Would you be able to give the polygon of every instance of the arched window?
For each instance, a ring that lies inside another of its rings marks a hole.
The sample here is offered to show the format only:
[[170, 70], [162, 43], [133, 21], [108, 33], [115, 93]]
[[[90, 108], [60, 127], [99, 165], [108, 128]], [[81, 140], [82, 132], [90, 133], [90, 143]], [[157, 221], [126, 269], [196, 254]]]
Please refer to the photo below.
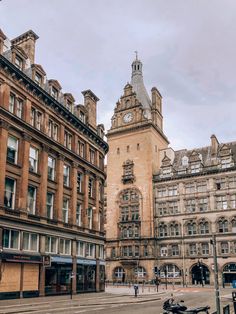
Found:
[[125, 275], [125, 270], [121, 267], [116, 267], [114, 270], [114, 277], [118, 279], [123, 279], [123, 278]]
[[199, 223], [199, 233], [202, 234], [208, 234], [209, 232], [209, 223], [207, 221], [203, 220]]
[[189, 222], [187, 225], [187, 234], [190, 235], [195, 235], [197, 233], [196, 230], [196, 223], [194, 222]]
[[232, 232], [236, 232], [236, 217], [233, 217], [231, 221]]
[[123, 229], [123, 238], [127, 238], [127, 228], [125, 226]]
[[160, 224], [159, 227], [159, 235], [160, 237], [164, 237], [168, 235], [167, 230], [167, 225], [163, 224]]
[[180, 269], [174, 264], [167, 264], [162, 266], [161, 265], [160, 272], [160, 277], [163, 278], [173, 278], [180, 277], [181, 273], [180, 274]]
[[133, 229], [130, 225], [130, 227], [128, 227], [128, 237], [133, 237]]
[[136, 277], [140, 278], [144, 278], [146, 275], [146, 271], [144, 267], [137, 267], [134, 269], [134, 273]]
[[170, 235], [173, 236], [178, 236], [180, 234], [179, 229], [179, 225], [176, 223], [174, 222], [170, 224]]
[[224, 218], [221, 218], [218, 222], [218, 229], [219, 233], [224, 233], [229, 231], [228, 224], [228, 220]]

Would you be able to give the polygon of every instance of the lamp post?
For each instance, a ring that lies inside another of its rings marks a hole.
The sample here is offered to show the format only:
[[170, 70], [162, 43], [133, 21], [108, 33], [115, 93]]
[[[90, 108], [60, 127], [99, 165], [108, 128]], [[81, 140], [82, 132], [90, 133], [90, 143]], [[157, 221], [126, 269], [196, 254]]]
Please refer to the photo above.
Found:
[[219, 290], [218, 273], [217, 255], [216, 244], [216, 236], [214, 233], [211, 240], [210, 241], [211, 245], [212, 243], [213, 249], [214, 267], [214, 276], [215, 294], [216, 308], [216, 312], [217, 314], [221, 314], [220, 303]]

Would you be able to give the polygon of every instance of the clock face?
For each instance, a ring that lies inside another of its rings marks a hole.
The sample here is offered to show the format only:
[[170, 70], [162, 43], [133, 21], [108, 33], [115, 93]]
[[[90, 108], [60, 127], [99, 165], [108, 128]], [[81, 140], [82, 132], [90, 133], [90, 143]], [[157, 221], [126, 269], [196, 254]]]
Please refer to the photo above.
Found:
[[123, 118], [123, 121], [127, 123], [132, 121], [133, 117], [132, 113], [130, 112], [129, 112], [125, 114]]

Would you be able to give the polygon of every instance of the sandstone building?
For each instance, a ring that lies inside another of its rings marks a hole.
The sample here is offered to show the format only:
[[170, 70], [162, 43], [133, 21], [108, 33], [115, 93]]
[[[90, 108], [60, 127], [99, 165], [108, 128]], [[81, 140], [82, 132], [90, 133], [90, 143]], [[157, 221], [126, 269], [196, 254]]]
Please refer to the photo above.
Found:
[[216, 234], [219, 274], [219, 280], [222, 285], [231, 283], [236, 277], [236, 168], [236, 142], [220, 144], [215, 136], [211, 136], [211, 146], [189, 150], [175, 151], [168, 146], [168, 141], [163, 131], [162, 104], [162, 98], [157, 89], [153, 87], [150, 99], [143, 83], [142, 64], [137, 58], [132, 64], [132, 74], [131, 83], [125, 86], [124, 93], [116, 105], [112, 119], [112, 125], [107, 135], [110, 149], [108, 155], [107, 170], [106, 251], [106, 271], [108, 280], [121, 282], [128, 281], [147, 281], [152, 280], [158, 275], [162, 280], [185, 285], [192, 284], [214, 284], [213, 248], [210, 242], [213, 233]]
[[105, 179], [104, 166], [104, 158], [109, 146], [103, 140], [104, 127], [96, 123], [97, 97], [91, 90], [83, 90], [84, 104], [76, 104], [72, 93], [63, 93], [60, 83], [54, 79], [48, 79], [42, 66], [35, 63], [35, 42], [39, 37], [31, 30], [10, 41], [0, 30], [0, 298], [9, 298], [56, 294], [72, 292], [99, 291], [104, 290], [104, 267], [105, 263], [103, 254], [104, 242], [103, 211], [103, 187]]

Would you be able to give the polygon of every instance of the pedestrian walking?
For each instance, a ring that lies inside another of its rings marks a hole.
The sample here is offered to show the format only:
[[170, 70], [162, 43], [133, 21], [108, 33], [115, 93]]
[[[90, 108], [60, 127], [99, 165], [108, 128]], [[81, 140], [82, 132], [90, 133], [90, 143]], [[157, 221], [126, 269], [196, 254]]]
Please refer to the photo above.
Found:
[[134, 284], [134, 288], [135, 296], [136, 298], [139, 292], [139, 288], [137, 284]]

